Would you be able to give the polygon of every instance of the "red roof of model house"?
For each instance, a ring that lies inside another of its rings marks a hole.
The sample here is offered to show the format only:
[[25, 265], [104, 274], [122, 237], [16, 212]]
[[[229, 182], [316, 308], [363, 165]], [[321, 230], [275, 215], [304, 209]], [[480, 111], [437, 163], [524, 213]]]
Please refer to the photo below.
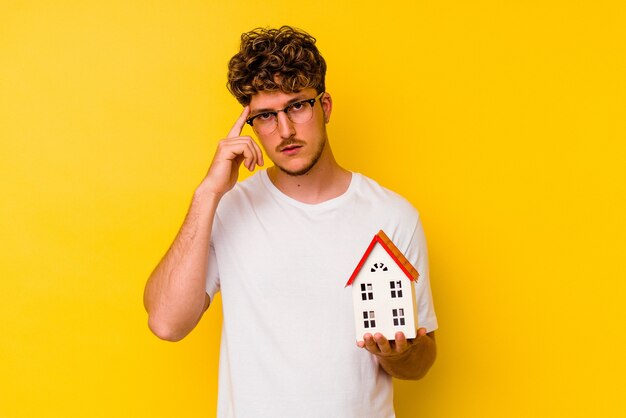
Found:
[[415, 281], [419, 278], [419, 273], [405, 257], [402, 253], [394, 244], [388, 236], [381, 230], [374, 236], [374, 237], [359, 263], [350, 278], [346, 285], [346, 287], [353, 283], [376, 243], [379, 243], [387, 252], [411, 281]]

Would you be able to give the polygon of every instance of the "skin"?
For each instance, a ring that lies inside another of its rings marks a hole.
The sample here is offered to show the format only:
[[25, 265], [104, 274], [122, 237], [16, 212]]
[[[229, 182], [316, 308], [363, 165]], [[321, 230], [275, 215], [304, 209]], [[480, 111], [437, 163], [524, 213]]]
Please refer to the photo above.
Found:
[[[292, 123], [284, 112], [278, 112], [278, 125], [275, 131], [266, 135], [257, 135], [269, 159], [275, 164], [268, 169], [268, 175], [277, 188], [289, 196], [305, 203], [316, 204], [336, 197], [346, 192], [351, 180], [351, 173], [339, 166], [334, 157], [328, 139], [326, 128], [332, 112], [332, 97], [327, 93], [314, 104], [312, 120], [299, 124]], [[317, 93], [315, 89], [309, 88], [293, 94], [288, 94], [281, 92], [260, 92], [252, 97], [249, 106], [251, 116], [270, 109], [280, 109], [290, 103], [315, 97]], [[299, 147], [289, 155], [282, 151], [292, 143]]]
[[[304, 203], [315, 204], [340, 196], [349, 188], [351, 174], [336, 162], [329, 143], [326, 129], [332, 110], [332, 97], [326, 92], [314, 106], [312, 119], [304, 124], [293, 124], [283, 112], [278, 112], [278, 128], [272, 133], [258, 136], [261, 147], [252, 137], [242, 134], [246, 119], [264, 110], [282, 109], [290, 103], [315, 97], [318, 93], [313, 89], [304, 89], [298, 93], [260, 92], [252, 97], [249, 106], [245, 107], [226, 137], [219, 142], [206, 176], [196, 189], [185, 220], [172, 244], [149, 278], [144, 291], [144, 305], [149, 315], [148, 324], [153, 333], [163, 340], [180, 341], [195, 327], [210, 304], [210, 299], [205, 290], [205, 277], [213, 220], [221, 198], [236, 185], [241, 165], [251, 171], [265, 165], [261, 145], [274, 165], [267, 170], [270, 179], [278, 189], [289, 196]], [[434, 361], [436, 352], [434, 335], [421, 328], [415, 340], [408, 340], [399, 332], [392, 343], [379, 334], [365, 334], [364, 341], [358, 345], [377, 357], [382, 368], [392, 376], [404, 379], [417, 379], [424, 376]]]
[[436, 356], [436, 347], [434, 331], [427, 334], [426, 328], [418, 328], [416, 339], [406, 339], [404, 333], [398, 331], [395, 335], [395, 341], [388, 341], [382, 334], [378, 333], [374, 334], [366, 333], [363, 338], [365, 340], [357, 342], [357, 346], [365, 349], [378, 358], [380, 366], [390, 375], [399, 379], [412, 380], [418, 380], [425, 376], [435, 360]]

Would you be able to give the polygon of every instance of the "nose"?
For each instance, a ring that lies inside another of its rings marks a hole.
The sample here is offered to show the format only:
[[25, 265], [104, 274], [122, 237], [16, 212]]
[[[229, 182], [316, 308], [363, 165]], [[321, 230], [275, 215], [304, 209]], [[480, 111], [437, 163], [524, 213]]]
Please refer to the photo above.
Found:
[[277, 125], [278, 125], [277, 129], [279, 134], [283, 139], [287, 139], [293, 137], [295, 134], [295, 128], [292, 121], [290, 120], [285, 112], [279, 112], [277, 115]]

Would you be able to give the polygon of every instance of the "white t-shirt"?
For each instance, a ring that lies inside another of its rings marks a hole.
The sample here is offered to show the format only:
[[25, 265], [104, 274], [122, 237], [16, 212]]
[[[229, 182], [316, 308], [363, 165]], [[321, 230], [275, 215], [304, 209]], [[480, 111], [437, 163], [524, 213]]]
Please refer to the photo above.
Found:
[[375, 234], [382, 229], [421, 274], [415, 287], [419, 325], [431, 332], [437, 328], [430, 288], [426, 244], [418, 213], [405, 199], [361, 175], [353, 172], [349, 189], [339, 197], [314, 205], [299, 202], [280, 192], [270, 181], [265, 170], [238, 184], [220, 201], [214, 223], [206, 289], [212, 298], [218, 290], [222, 292], [223, 314], [219, 378], [218, 417], [268, 417], [275, 418], [338, 417], [343, 418], [394, 417], [392, 380], [379, 366], [375, 357], [355, 344], [351, 287], [344, 287]]

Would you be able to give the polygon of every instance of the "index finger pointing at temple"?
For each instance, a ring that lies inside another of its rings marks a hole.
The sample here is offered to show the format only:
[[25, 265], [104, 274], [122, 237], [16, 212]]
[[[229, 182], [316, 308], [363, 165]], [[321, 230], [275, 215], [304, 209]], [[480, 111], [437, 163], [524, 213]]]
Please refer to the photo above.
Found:
[[250, 106], [245, 106], [241, 114], [231, 129], [227, 137], [228, 138], [234, 138], [240, 136], [243, 128], [245, 124], [250, 112]]

